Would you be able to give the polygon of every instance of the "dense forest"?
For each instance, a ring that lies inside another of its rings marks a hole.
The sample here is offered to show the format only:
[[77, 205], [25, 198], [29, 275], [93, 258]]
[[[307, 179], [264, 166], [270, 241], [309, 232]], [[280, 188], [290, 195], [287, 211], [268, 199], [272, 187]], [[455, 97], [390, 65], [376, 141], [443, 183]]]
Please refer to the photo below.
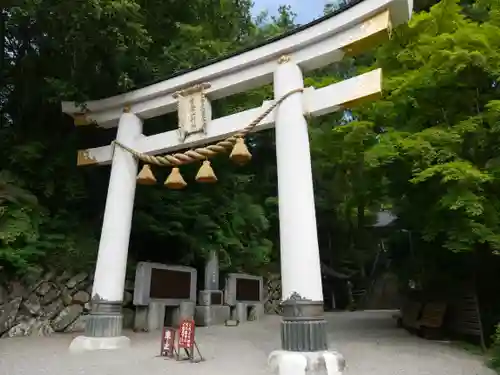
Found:
[[[412, 21], [393, 30], [390, 40], [365, 54], [308, 74], [305, 85], [321, 87], [381, 66], [385, 75], [383, 99], [346, 112], [309, 120], [321, 259], [325, 265], [346, 273], [364, 275], [377, 257], [383, 237], [392, 266], [403, 284], [415, 279], [422, 285], [472, 277], [480, 273], [493, 274], [500, 245], [500, 113], [500, 3], [496, 0], [419, 0]], [[178, 71], [262, 41], [297, 27], [291, 7], [281, 6], [277, 16], [251, 16], [251, 0], [190, 1], [140, 0], [83, 0], [76, 2], [52, 0], [23, 0], [1, 12], [0, 141], [0, 266], [4, 274], [23, 274], [45, 268], [90, 270], [95, 262], [110, 167], [76, 168], [76, 149], [106, 145], [114, 138], [114, 131], [90, 127], [75, 128], [72, 120], [61, 113], [60, 101], [103, 98], [160, 80]], [[138, 186], [129, 258], [131, 273], [137, 261], [145, 260], [200, 265], [212, 249], [219, 252], [223, 269], [265, 274], [279, 269], [276, 169], [273, 131], [252, 135], [252, 162], [244, 167], [235, 166], [223, 156], [212, 161], [220, 182], [210, 186], [191, 183], [184, 191], [170, 191], [161, 186]], [[213, 102], [216, 117], [256, 106], [273, 97], [271, 86]], [[173, 114], [144, 122], [147, 135], [177, 127]], [[374, 225], [380, 211], [389, 211], [398, 218], [388, 230], [379, 231]], [[345, 5], [337, 2], [325, 7], [325, 12], [333, 12]], [[192, 180], [197, 170], [188, 167], [182, 172]], [[154, 172], [161, 180], [167, 172], [160, 169]]]

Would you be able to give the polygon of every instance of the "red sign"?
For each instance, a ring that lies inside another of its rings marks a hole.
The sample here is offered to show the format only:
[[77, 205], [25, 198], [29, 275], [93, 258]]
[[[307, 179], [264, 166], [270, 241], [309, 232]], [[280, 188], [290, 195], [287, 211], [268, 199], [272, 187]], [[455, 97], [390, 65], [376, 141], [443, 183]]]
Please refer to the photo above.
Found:
[[183, 320], [179, 327], [178, 348], [191, 349], [193, 348], [195, 336], [195, 324], [194, 320], [190, 319], [185, 319], [187, 320]]
[[161, 345], [161, 350], [160, 355], [163, 356], [169, 357], [173, 357], [175, 352], [175, 336], [176, 332], [174, 328], [171, 328], [163, 327]]

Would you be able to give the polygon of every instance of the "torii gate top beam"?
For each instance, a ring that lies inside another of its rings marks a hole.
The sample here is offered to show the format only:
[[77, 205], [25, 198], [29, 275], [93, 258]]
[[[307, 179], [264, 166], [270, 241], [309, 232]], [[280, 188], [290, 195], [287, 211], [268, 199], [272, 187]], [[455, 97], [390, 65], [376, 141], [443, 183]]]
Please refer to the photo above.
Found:
[[169, 79], [123, 94], [100, 100], [86, 102], [82, 108], [73, 102], [62, 102], [62, 111], [74, 117], [77, 125], [96, 123], [102, 127], [112, 127], [116, 126], [125, 106], [130, 106], [132, 112], [143, 119], [156, 117], [176, 110], [176, 99], [172, 96], [176, 91], [197, 83], [210, 82], [211, 86], [204, 92], [213, 100], [251, 89], [271, 82], [277, 59], [284, 54], [289, 55], [305, 71], [319, 68], [340, 60], [346, 55], [357, 53], [367, 42], [371, 44], [373, 40], [387, 35], [387, 28], [406, 22], [410, 17], [413, 6], [413, 0], [366, 0], [352, 2], [348, 7], [304, 26], [282, 37], [273, 39], [267, 43], [211, 63], [200, 68], [175, 75]]

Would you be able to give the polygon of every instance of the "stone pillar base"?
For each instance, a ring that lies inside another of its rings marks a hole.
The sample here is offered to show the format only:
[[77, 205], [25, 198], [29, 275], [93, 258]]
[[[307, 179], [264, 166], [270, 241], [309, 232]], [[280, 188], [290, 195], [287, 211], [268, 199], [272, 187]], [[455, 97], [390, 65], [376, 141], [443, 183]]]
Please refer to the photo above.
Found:
[[112, 337], [97, 337], [79, 336], [74, 338], [69, 347], [69, 351], [74, 354], [81, 353], [89, 351], [102, 350], [112, 350], [128, 348], [130, 345], [130, 339], [124, 336]]
[[257, 303], [253, 305], [252, 305], [249, 312], [248, 319], [250, 321], [257, 321], [264, 317], [265, 313], [264, 303]]
[[282, 375], [340, 375], [344, 372], [345, 366], [345, 361], [343, 356], [339, 353], [332, 351], [306, 352], [287, 351], [279, 350], [271, 353], [268, 360], [268, 365], [273, 374]]
[[136, 306], [135, 314], [134, 319], [134, 323], [133, 330], [141, 332], [148, 331], [149, 327], [148, 326], [148, 307], [146, 306]]
[[248, 319], [248, 305], [245, 303], [237, 302], [235, 307], [232, 308], [232, 313], [231, 315], [233, 320], [237, 320], [241, 323], [246, 322]]
[[120, 337], [122, 332], [123, 320], [121, 302], [108, 302], [94, 301], [92, 307], [91, 313], [86, 321], [85, 332], [85, 336], [90, 337]]
[[307, 352], [320, 352], [328, 350], [327, 333], [327, 323], [324, 318], [322, 301], [313, 301], [302, 298], [298, 294], [294, 294], [288, 299], [281, 303], [283, 310], [281, 328], [281, 335], [282, 349], [286, 351]]
[[78, 336], [70, 343], [69, 350], [72, 353], [78, 353], [87, 351], [102, 350], [108, 350], [125, 348], [130, 346], [130, 339], [122, 335], [123, 319], [121, 301], [110, 302], [101, 300], [95, 298], [92, 302], [92, 311], [85, 323], [85, 336]]
[[282, 349], [287, 351], [308, 352], [312, 352], [328, 350], [327, 335], [327, 323], [325, 319], [317, 320], [287, 320], [283, 319], [281, 326], [281, 335]]
[[123, 317], [121, 314], [117, 315], [94, 315], [89, 315], [85, 325], [85, 335], [89, 337], [118, 337], [121, 335], [123, 323]]

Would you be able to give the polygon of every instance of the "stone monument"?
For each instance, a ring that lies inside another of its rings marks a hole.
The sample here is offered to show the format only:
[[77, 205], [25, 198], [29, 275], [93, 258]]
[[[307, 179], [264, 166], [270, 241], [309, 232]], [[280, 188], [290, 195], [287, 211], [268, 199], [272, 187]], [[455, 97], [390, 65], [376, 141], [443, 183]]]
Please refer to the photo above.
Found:
[[205, 267], [204, 289], [199, 292], [198, 299], [198, 306], [196, 306], [195, 319], [196, 324], [200, 326], [208, 326], [222, 324], [230, 318], [230, 307], [225, 305], [224, 304], [223, 293], [219, 288], [219, 262], [217, 253], [214, 250], [210, 255]]
[[264, 288], [263, 277], [239, 273], [231, 273], [226, 276], [225, 293], [225, 303], [232, 307], [232, 318], [241, 322], [249, 320], [258, 320], [264, 313], [264, 300], [263, 296]]
[[173, 265], [166, 265], [158, 263], [141, 262], [137, 264], [134, 291], [134, 297], [133, 302], [136, 307], [134, 329], [140, 331], [149, 331], [158, 330], [163, 327], [165, 322], [171, 326], [177, 326], [183, 318], [193, 318], [196, 299], [196, 291], [197, 273], [196, 269], [190, 267]]

